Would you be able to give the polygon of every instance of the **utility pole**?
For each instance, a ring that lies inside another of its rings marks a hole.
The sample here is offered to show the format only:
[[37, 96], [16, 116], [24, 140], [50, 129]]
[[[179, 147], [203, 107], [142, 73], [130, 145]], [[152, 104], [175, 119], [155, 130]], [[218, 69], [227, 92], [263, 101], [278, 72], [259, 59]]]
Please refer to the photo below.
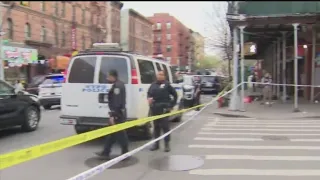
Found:
[[4, 35], [6, 34], [2, 31], [3, 29], [3, 18], [2, 7], [8, 7], [11, 5], [3, 4], [1, 1], [0, 3], [0, 80], [5, 80], [5, 75], [4, 71], [5, 71], [4, 65], [4, 61], [2, 55], [3, 35]]
[[112, 1], [106, 1], [106, 11], [107, 15], [106, 22], [106, 31], [107, 33], [106, 37], [107, 35], [106, 39], [108, 43], [112, 43]]

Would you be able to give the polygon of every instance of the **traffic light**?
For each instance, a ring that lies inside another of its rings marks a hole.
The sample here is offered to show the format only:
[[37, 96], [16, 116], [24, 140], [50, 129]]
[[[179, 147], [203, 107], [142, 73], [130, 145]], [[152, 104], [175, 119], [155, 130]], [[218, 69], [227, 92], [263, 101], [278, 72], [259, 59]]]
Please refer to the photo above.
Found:
[[20, 5], [23, 6], [29, 7], [30, 3], [29, 5], [29, 1], [20, 1]]

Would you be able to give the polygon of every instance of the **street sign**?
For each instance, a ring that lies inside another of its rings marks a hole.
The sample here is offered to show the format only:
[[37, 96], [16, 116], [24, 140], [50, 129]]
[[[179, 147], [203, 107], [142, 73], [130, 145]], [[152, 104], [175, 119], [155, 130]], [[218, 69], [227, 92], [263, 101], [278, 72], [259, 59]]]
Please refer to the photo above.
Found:
[[256, 43], [252, 42], [246, 42], [248, 43], [244, 43], [244, 52], [245, 56], [252, 55], [256, 54], [257, 50], [257, 48]]

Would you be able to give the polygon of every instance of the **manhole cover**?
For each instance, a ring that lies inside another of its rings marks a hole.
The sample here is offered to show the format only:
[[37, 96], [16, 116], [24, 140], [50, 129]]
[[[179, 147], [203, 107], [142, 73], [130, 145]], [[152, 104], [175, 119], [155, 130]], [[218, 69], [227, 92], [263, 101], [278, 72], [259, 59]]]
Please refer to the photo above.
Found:
[[201, 158], [196, 156], [180, 155], [173, 155], [171, 156], [163, 157], [152, 160], [149, 164], [150, 167], [157, 170], [162, 171], [185, 171], [195, 169], [200, 167], [204, 164], [204, 160]]
[[289, 140], [289, 138], [285, 136], [262, 136], [261, 138], [264, 140], [280, 141], [285, 141]]
[[[128, 167], [134, 165], [138, 163], [140, 161], [135, 157], [131, 156], [129, 159], [119, 162], [116, 164], [108, 168], [111, 169], [116, 169]], [[90, 158], [85, 161], [85, 165], [86, 165], [90, 168], [96, 167], [97, 166], [106, 162], [106, 160], [102, 160], [97, 157], [94, 157]], [[118, 157], [116, 156], [110, 156], [113, 158]]]

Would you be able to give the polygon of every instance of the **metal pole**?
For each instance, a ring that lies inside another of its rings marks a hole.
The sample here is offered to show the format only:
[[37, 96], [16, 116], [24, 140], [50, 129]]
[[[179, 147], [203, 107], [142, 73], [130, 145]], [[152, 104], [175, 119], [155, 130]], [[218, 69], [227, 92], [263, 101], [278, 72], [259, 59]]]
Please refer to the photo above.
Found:
[[245, 26], [241, 26], [239, 27], [240, 29], [240, 41], [241, 63], [241, 84], [242, 82], [241, 87], [241, 110], [244, 111], [245, 111], [244, 96], [245, 96], [244, 87], [244, 81], [245, 83], [244, 77], [244, 73], [245, 75], [244, 70], [244, 34], [243, 29], [244, 31]]
[[[281, 57], [280, 59], [281, 55], [280, 51], [281, 49], [281, 39], [280, 37], [277, 41], [277, 62], [276, 60], [277, 64], [276, 62], [277, 66], [277, 83], [279, 84], [281, 83], [280, 76], [280, 71]], [[280, 85], [278, 85], [277, 84], [276, 89], [277, 98], [280, 99]]]
[[292, 24], [294, 28], [294, 86], [294, 112], [299, 112], [298, 105], [298, 73], [298, 31], [297, 33], [299, 23], [295, 23], [293, 24]]
[[2, 55], [3, 55], [2, 50], [2, 45], [3, 37], [2, 33], [3, 25], [2, 17], [3, 19], [2, 14], [2, 7], [3, 3], [0, 3], [0, 34], [1, 32], [0, 37], [0, 80], [5, 80], [5, 75], [4, 71], [5, 71], [4, 65], [4, 61]]
[[286, 84], [285, 86], [286, 82], [286, 32], [282, 32], [282, 42], [283, 40], [282, 45], [282, 75], [283, 97], [283, 102], [286, 102], [287, 95], [286, 88]]
[[[273, 42], [272, 49], [273, 53], [272, 54], [272, 61], [273, 65], [272, 70], [272, 79], [273, 83], [277, 81], [275, 81], [276, 79], [276, 70], [277, 66], [276, 62], [277, 64], [276, 57], [276, 42]], [[276, 86], [272, 85], [272, 98], [275, 95], [276, 91]]]
[[[232, 77], [233, 83], [233, 87], [236, 87], [238, 84], [238, 49], [238, 40], [237, 27], [234, 27], [233, 30], [233, 79]], [[236, 89], [232, 91], [232, 96], [229, 108], [229, 110], [234, 111], [238, 110], [237, 104], [238, 98], [238, 89]]]
[[310, 101], [313, 102], [314, 102], [314, 87], [313, 87], [315, 84], [315, 67], [316, 51], [316, 31], [315, 27], [313, 27], [312, 32], [312, 54], [311, 71], [311, 86], [312, 84], [311, 90], [310, 97], [311, 95]]

